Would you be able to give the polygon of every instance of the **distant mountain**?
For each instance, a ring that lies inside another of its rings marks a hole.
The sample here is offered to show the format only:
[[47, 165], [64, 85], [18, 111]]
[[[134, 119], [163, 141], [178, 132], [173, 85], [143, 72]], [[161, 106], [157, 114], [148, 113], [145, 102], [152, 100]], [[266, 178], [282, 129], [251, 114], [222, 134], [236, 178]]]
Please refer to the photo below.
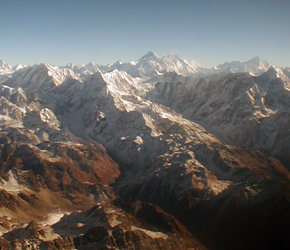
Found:
[[26, 65], [18, 64], [15, 66], [11, 68], [15, 71], [28, 67], [30, 65]]
[[37, 92], [44, 92], [54, 87], [59, 85], [63, 82], [68, 78], [78, 79], [81, 80], [80, 77], [71, 70], [66, 68], [60, 70], [57, 66], [53, 66], [48, 64], [40, 64], [38, 65], [30, 66], [17, 71], [4, 83], [12, 87], [20, 87], [26, 90]]
[[99, 69], [97, 65], [96, 66], [93, 62], [89, 62], [91, 63], [80, 65], [75, 65], [71, 63], [64, 66], [58, 67], [61, 69], [69, 69], [78, 74], [84, 77], [90, 75], [94, 74], [94, 73], [99, 71]]
[[154, 53], [150, 51], [145, 55], [136, 61], [128, 62], [119, 61], [111, 65], [106, 66], [101, 68], [102, 70], [107, 71], [117, 69], [121, 71], [125, 71], [126, 72], [133, 77], [152, 77], [152, 75], [158, 75], [167, 72], [175, 72], [179, 74], [186, 75], [191, 75], [200, 73], [201, 68], [197, 65], [194, 66], [190, 64], [176, 55], [171, 55], [171, 54], [161, 57], [158, 56]]
[[8, 79], [9, 79], [10, 75], [15, 71], [11, 69], [13, 68], [12, 67], [4, 62], [4, 61], [0, 59], [0, 84]]
[[251, 73], [255, 75], [258, 75], [266, 71], [271, 65], [266, 61], [257, 57], [256, 57], [244, 62], [236, 61], [228, 62], [219, 65], [210, 70], [209, 72], [213, 73], [217, 72], [218, 73], [232, 73], [243, 72], [247, 72]]
[[[109, 72], [116, 69], [127, 72], [131, 77], [147, 78], [158, 77], [170, 72], [174, 72], [180, 75], [184, 75], [198, 78], [199, 77], [204, 77], [213, 74], [223, 74], [243, 72], [248, 72], [254, 75], [259, 75], [267, 70], [271, 65], [266, 61], [257, 57], [256, 57], [244, 62], [237, 61], [227, 62], [223, 64], [220, 64], [212, 68], [206, 68], [202, 67], [196, 62], [189, 63], [176, 55], [169, 54], [161, 57], [151, 51], [146, 54], [136, 61], [127, 62], [120, 60], [112, 64], [106, 65], [97, 65], [92, 62], [87, 64], [77, 65], [71, 63], [60, 67], [50, 65], [49, 67], [53, 67], [64, 72], [65, 69], [74, 72], [74, 77], [79, 77], [79, 79], [85, 79], [89, 76], [99, 71], [105, 72]], [[1, 60], [0, 63], [0, 83], [5, 81], [10, 78], [13, 73], [17, 71], [28, 67], [28, 65], [22, 65], [20, 64], [12, 67]], [[290, 76], [290, 69], [288, 68], [281, 69], [285, 73], [283, 74]], [[56, 73], [67, 75], [72, 73]]]
[[12, 67], [6, 63], [2, 60], [0, 60], [0, 69], [3, 70], [8, 70], [6, 71], [11, 70], [12, 70]]
[[290, 78], [290, 67], [289, 67], [282, 68], [283, 71], [285, 75], [287, 75], [288, 78]]
[[15, 71], [22, 69], [29, 66], [26, 65], [23, 65], [19, 64], [13, 67], [6, 63], [2, 60], [0, 58], [0, 85], [3, 81], [4, 82], [10, 78]]
[[26, 67], [28, 67], [28, 65], [25, 65], [19, 64], [13, 67], [6, 63], [2, 60], [0, 58], [0, 75], [9, 74], [10, 74], [18, 70], [22, 69]]
[[160, 75], [165, 73], [174, 72], [178, 74], [183, 75], [199, 77], [206, 76], [212, 74], [222, 74], [242, 72], [248, 72], [254, 75], [258, 75], [266, 71], [271, 65], [267, 61], [263, 60], [258, 57], [255, 57], [245, 62], [236, 61], [224, 63], [212, 68], [204, 68], [200, 66], [195, 62], [191, 63], [191, 64], [177, 56], [171, 54], [161, 57], [150, 51], [145, 55], [138, 60], [130, 62], [118, 61], [116, 63], [106, 66], [101, 66], [100, 69], [106, 72], [115, 69], [126, 72], [133, 77], [151, 77], [154, 75]]

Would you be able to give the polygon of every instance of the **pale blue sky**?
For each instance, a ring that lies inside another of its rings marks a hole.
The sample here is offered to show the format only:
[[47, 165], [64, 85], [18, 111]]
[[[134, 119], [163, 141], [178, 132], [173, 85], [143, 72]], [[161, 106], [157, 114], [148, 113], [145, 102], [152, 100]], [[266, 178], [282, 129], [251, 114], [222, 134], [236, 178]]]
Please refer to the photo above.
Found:
[[120, 59], [127, 61], [136, 60], [149, 51], [153, 51], [160, 55], [174, 53], [189, 61], [196, 61], [203, 66], [212, 66], [226, 61], [239, 60], [244, 61], [256, 56], [263, 58], [276, 66], [290, 66], [290, 0], [237, 1], [181, 0], [177, 1], [149, 0], [117, 0], [92, 1], [62, 0], [0, 0], [0, 58], [12, 65], [19, 63], [30, 64], [45, 62], [57, 65], [63, 65], [71, 62], [76, 64], [92, 62], [103, 64], [112, 63]]

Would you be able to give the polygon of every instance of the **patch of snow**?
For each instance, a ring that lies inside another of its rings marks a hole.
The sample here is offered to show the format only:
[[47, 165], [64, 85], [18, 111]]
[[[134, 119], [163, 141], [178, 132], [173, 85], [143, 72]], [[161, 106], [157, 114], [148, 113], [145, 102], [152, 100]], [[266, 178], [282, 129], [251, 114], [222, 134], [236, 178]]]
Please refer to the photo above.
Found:
[[65, 213], [61, 212], [57, 212], [59, 213], [51, 213], [47, 215], [47, 219], [41, 223], [44, 225], [52, 225], [60, 221], [60, 220], [64, 215], [68, 215], [71, 213], [67, 212]]
[[6, 182], [5, 180], [1, 180], [2, 183], [0, 183], [0, 189], [5, 190], [5, 191], [13, 194], [17, 194], [21, 192], [32, 192], [31, 190], [24, 186], [18, 183], [12, 171], [10, 170], [8, 173], [8, 179]]
[[161, 238], [166, 239], [169, 237], [165, 234], [160, 232], [156, 232], [140, 228], [133, 226], [131, 226], [131, 230], [134, 231], [140, 231], [144, 233], [150, 237], [153, 238]]
[[59, 131], [60, 123], [57, 119], [53, 112], [49, 109], [47, 108], [45, 108], [41, 110], [39, 114], [42, 122], [47, 124], [49, 128], [52, 128]]
[[143, 140], [140, 136], [136, 136], [136, 139], [135, 137], [134, 143], [138, 145], [142, 145], [143, 144]]

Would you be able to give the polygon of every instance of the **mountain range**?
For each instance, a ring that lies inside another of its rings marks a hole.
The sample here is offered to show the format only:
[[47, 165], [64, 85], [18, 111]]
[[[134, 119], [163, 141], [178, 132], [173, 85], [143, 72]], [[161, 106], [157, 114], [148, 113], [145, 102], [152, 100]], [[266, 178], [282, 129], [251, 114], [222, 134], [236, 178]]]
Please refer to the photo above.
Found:
[[[120, 60], [112, 64], [104, 65], [97, 65], [92, 62], [81, 65], [75, 65], [71, 63], [64, 66], [60, 66], [57, 68], [61, 71], [63, 69], [70, 70], [83, 77], [87, 75], [90, 75], [98, 71], [109, 72], [115, 69], [126, 72], [133, 77], [151, 77], [155, 75], [160, 75], [164, 73], [176, 72], [177, 74], [196, 77], [204, 77], [212, 74], [227, 73], [248, 72], [254, 75], [258, 75], [266, 71], [271, 65], [266, 61], [257, 57], [256, 57], [244, 62], [237, 61], [227, 62], [223, 64], [220, 64], [212, 68], [201, 67], [198, 63], [194, 62], [190, 63], [176, 55], [169, 54], [161, 57], [150, 51], [138, 60], [136, 61], [127, 62]], [[19, 64], [13, 67], [7, 64], [2, 60], [0, 60], [0, 79], [2, 83], [7, 77], [11, 76], [14, 72], [29, 66]], [[285, 73], [289, 75], [289, 68], [281, 68]], [[56, 66], [48, 65], [51, 67], [58, 67]]]
[[45, 64], [11, 67], [1, 60], [0, 77], [0, 138], [1, 142], [0, 169], [0, 249], [215, 249], [288, 249], [290, 245], [290, 164], [290, 91], [289, 68], [277, 68], [257, 57], [245, 62], [234, 61], [211, 68], [203, 68], [196, 63], [191, 64], [175, 55], [159, 57], [151, 51], [136, 61], [128, 62], [119, 61], [105, 66], [95, 64], [56, 66]]

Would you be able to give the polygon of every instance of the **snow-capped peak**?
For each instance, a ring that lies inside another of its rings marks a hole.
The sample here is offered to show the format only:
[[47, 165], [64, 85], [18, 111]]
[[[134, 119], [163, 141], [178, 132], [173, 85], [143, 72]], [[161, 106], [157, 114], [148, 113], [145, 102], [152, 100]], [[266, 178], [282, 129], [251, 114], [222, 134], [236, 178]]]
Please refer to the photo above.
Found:
[[71, 70], [73, 70], [75, 66], [73, 63], [68, 63], [68, 64], [62, 67], [59, 68], [67, 68]]
[[56, 66], [51, 65], [43, 63], [44, 64], [33, 65], [35, 66], [29, 66], [21, 70], [16, 71], [12, 76], [6, 83], [8, 86], [15, 87], [21, 87], [25, 89], [29, 89], [33, 91], [44, 92], [63, 83], [67, 78], [72, 78], [78, 80], [80, 80], [79, 76], [69, 69], [65, 68], [60, 69]]
[[[288, 76], [283, 72], [283, 69], [279, 68], [275, 68], [272, 64], [267, 71], [259, 76], [259, 82], [263, 84], [264, 85], [268, 84], [274, 80], [275, 83], [280, 83], [280, 86], [283, 86], [283, 88], [287, 88], [289, 91], [290, 87], [290, 80]], [[279, 79], [279, 81], [276, 80]]]
[[5, 63], [4, 61], [0, 59], [0, 69], [9, 70], [13, 69], [12, 68], [9, 64]]
[[196, 63], [195, 67], [194, 67], [184, 60], [178, 56], [173, 54], [169, 54], [162, 57], [158, 56], [154, 52], [150, 51], [138, 60], [134, 62], [130, 62], [118, 61], [116, 63], [108, 65], [107, 67], [102, 67], [101, 69], [106, 72], [109, 72], [115, 69], [126, 72], [133, 77], [150, 77], [154, 75], [159, 75], [163, 74], [167, 72], [175, 72], [182, 75], [192, 75], [198, 73], [200, 68]]
[[266, 71], [270, 66], [270, 65], [267, 61], [263, 60], [258, 57], [255, 57], [245, 62], [237, 61], [227, 62], [223, 64], [221, 64], [215, 67], [211, 73], [229, 73], [244, 72], [248, 72], [252, 74], [253, 75], [258, 75]]
[[71, 63], [70, 63], [65, 66], [59, 68], [62, 69], [67, 69], [71, 70], [76, 74], [78, 74], [82, 76], [83, 77], [87, 77], [85, 76], [91, 75], [98, 71], [99, 71], [99, 69], [97, 65], [96, 66], [93, 62], [89, 62], [91, 63], [85, 64], [76, 65]]
[[260, 61], [261, 61], [263, 60], [259, 58], [261, 57], [256, 56], [254, 57], [249, 60], [248, 61], [248, 62], [252, 62], [254, 64], [259, 65]]
[[28, 65], [17, 64], [17, 65], [12, 68], [12, 69], [16, 71], [19, 70], [23, 69], [24, 68], [28, 67]]
[[276, 69], [274, 65], [271, 65], [266, 72], [266, 73], [270, 74], [274, 73], [272, 74], [275, 74], [277, 73]]
[[113, 64], [113, 65], [117, 66], [115, 65], [121, 65], [125, 63], [123, 60], [119, 60]]
[[262, 59], [257, 56], [245, 62], [245, 64], [252, 64], [254, 66], [259, 67], [257, 68], [265, 70], [270, 67], [270, 65], [267, 61]]
[[145, 59], [158, 58], [158, 57], [154, 52], [150, 51], [147, 53], [137, 61], [140, 61]]
[[14, 72], [14, 71], [11, 66], [6, 63], [2, 60], [0, 58], [0, 84], [4, 82], [9, 79]]
[[93, 73], [99, 70], [97, 66], [92, 62], [91, 62], [86, 65], [85, 66], [86, 69], [92, 73]]
[[177, 55], [173, 54], [170, 54], [166, 55], [162, 57], [163, 59], [172, 60], [183, 60]]

